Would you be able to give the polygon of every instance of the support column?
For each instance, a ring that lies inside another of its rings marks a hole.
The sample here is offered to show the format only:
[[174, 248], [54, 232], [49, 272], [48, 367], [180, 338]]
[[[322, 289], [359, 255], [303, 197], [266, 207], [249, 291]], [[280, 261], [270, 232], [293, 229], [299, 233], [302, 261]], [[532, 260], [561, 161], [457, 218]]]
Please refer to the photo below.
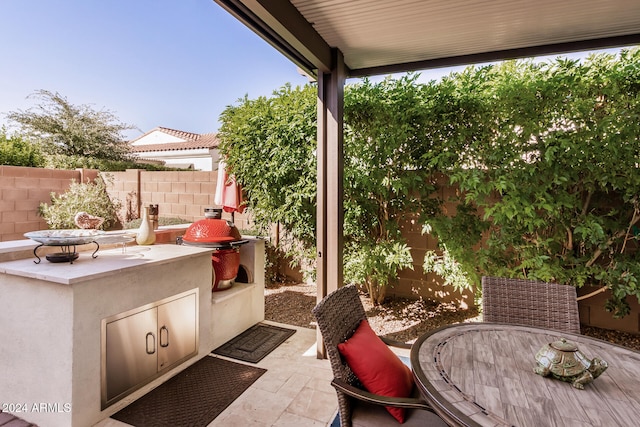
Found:
[[[317, 301], [343, 285], [343, 222], [344, 218], [343, 199], [344, 188], [343, 181], [344, 172], [343, 125], [344, 85], [346, 78], [346, 70], [342, 54], [338, 49], [332, 49], [332, 69], [329, 73], [319, 72], [318, 79], [318, 97], [317, 186]], [[317, 344], [317, 357], [322, 358], [326, 357], [321, 335], [318, 329]]]

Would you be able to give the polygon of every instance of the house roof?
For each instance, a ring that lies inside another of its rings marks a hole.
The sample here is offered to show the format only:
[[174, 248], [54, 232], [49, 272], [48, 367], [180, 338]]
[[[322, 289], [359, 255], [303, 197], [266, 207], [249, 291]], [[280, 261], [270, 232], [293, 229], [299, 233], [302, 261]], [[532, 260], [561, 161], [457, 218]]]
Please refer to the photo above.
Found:
[[[183, 131], [162, 127], [158, 127], [131, 141], [130, 142], [132, 152], [137, 153], [165, 151], [173, 151], [217, 148], [220, 142], [216, 133], [199, 134]], [[179, 142], [170, 142], [150, 144], [135, 144], [150, 134], [160, 132], [184, 140]]]
[[335, 51], [343, 54], [347, 77], [358, 77], [510, 59], [640, 44], [640, 2], [625, 0], [420, 0], [356, 0], [350, 1], [310, 0], [259, 1], [253, 0], [213, 0], [266, 40], [311, 76], [329, 72], [335, 64]]

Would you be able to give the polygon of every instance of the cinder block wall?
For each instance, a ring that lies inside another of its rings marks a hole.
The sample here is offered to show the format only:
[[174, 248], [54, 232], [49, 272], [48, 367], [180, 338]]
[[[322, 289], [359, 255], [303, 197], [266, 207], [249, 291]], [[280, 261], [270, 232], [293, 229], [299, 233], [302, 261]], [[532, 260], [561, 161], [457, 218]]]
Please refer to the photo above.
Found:
[[[424, 257], [427, 251], [440, 251], [437, 240], [430, 235], [422, 233], [422, 225], [417, 214], [407, 214], [400, 225], [403, 235], [411, 249], [413, 261], [413, 269], [402, 270], [398, 275], [398, 283], [386, 291], [390, 295], [394, 295], [414, 298], [421, 297], [455, 304], [464, 307], [476, 306], [473, 291], [458, 292], [451, 287], [445, 287], [440, 284], [442, 279], [434, 273], [425, 273], [423, 269]], [[448, 186], [446, 177], [438, 174], [433, 179], [439, 190], [438, 196], [443, 200], [448, 200], [455, 195], [457, 188]], [[448, 213], [455, 213], [455, 203], [446, 202], [445, 207]]]
[[[157, 203], [160, 217], [171, 217], [184, 219], [188, 223], [204, 218], [204, 208], [216, 206], [214, 200], [217, 181], [217, 171], [146, 171], [134, 169], [121, 172], [107, 172], [103, 174], [107, 186], [107, 190], [112, 200], [119, 200], [122, 206], [120, 218], [127, 220], [140, 218], [142, 207]], [[239, 229], [244, 230], [251, 229], [249, 215], [235, 213], [234, 222]], [[231, 219], [231, 213], [223, 213], [223, 219]]]
[[50, 192], [60, 193], [66, 191], [72, 181], [80, 182], [84, 179], [94, 179], [97, 175], [97, 171], [79, 170], [60, 170], [10, 166], [0, 166], [0, 241], [4, 241], [24, 239], [23, 233], [48, 228], [46, 223], [38, 214], [38, 209], [41, 203], [51, 203]]

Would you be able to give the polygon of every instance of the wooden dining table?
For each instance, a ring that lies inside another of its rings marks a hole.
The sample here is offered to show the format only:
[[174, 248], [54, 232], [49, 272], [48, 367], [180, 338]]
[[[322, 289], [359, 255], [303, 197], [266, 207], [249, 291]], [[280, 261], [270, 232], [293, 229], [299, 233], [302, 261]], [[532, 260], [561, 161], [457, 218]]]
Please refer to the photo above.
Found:
[[[464, 323], [444, 327], [421, 336], [411, 348], [411, 364], [418, 387], [437, 413], [451, 426], [517, 426], [521, 427], [572, 426], [640, 426], [640, 352], [582, 335], [531, 327], [492, 323]], [[607, 370], [581, 390], [573, 387], [571, 383], [534, 373], [536, 352], [546, 344], [557, 341], [563, 338], [572, 342], [590, 359], [598, 356], [609, 364]]]

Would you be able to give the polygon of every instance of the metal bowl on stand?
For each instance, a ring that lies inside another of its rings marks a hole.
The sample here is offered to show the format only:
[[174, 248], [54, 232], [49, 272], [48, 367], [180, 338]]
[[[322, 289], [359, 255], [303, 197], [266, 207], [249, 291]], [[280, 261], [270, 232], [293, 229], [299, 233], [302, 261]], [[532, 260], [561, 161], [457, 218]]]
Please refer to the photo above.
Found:
[[46, 259], [51, 262], [57, 263], [62, 262], [68, 262], [72, 263], [79, 255], [76, 251], [76, 246], [91, 243], [95, 244], [96, 248], [92, 255], [93, 259], [97, 257], [96, 253], [99, 249], [99, 245], [96, 240], [104, 232], [91, 229], [53, 229], [49, 230], [42, 230], [25, 233], [24, 236], [41, 244], [36, 246], [33, 251], [34, 255], [37, 259], [34, 263], [39, 264], [41, 260], [36, 251], [43, 246], [56, 246], [61, 248], [61, 252], [52, 253], [46, 255]]

